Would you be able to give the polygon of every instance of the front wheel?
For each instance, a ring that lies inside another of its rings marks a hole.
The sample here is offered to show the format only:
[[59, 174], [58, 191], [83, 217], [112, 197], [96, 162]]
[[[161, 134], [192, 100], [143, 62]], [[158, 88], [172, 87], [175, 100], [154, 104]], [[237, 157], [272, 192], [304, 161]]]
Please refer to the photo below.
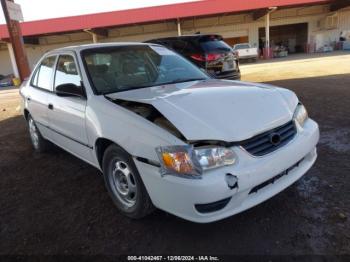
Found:
[[147, 215], [153, 211], [154, 207], [151, 201], [137, 169], [130, 155], [119, 147], [113, 144], [106, 149], [103, 159], [103, 171], [105, 183], [109, 194], [117, 208], [125, 215], [131, 218], [138, 219]]

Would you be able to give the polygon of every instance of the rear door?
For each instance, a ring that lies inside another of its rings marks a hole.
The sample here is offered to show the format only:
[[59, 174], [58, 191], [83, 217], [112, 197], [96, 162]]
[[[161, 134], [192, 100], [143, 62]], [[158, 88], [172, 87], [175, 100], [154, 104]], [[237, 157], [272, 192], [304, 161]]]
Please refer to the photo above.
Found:
[[48, 115], [48, 95], [53, 93], [52, 84], [54, 69], [57, 57], [56, 55], [49, 55], [42, 60], [35, 70], [33, 76], [29, 85], [30, 89], [26, 98], [28, 107], [27, 107], [30, 113], [41, 133], [45, 138], [50, 138], [50, 131], [48, 128], [49, 124]]
[[85, 114], [87, 102], [86, 98], [75, 96], [58, 96], [55, 92], [57, 86], [65, 84], [73, 84], [77, 86], [82, 86], [82, 80], [74, 53], [67, 52], [69, 53], [60, 54], [57, 61], [54, 77], [54, 93], [48, 95], [48, 115], [50, 127], [54, 133], [53, 141], [68, 151], [89, 162], [92, 160], [91, 155], [92, 146], [90, 145], [88, 141], [85, 123]]

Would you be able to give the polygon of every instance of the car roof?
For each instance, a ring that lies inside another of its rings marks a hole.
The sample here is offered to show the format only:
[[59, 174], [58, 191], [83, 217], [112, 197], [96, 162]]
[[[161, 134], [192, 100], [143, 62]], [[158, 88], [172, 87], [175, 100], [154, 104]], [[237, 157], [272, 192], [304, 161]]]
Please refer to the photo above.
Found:
[[110, 43], [105, 43], [87, 44], [71, 46], [64, 47], [52, 50], [47, 53], [47, 54], [54, 53], [58, 53], [68, 51], [74, 51], [78, 52], [83, 50], [97, 48], [110, 47], [129, 46], [143, 46], [158, 45], [156, 44], [149, 43], [131, 42], [108, 42]]

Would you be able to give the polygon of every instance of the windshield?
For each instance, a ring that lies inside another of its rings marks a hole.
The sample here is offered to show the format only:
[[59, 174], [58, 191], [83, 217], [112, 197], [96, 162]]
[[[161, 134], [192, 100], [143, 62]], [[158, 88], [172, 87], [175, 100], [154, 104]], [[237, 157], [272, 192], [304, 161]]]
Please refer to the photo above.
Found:
[[249, 44], [238, 44], [234, 46], [234, 49], [249, 49], [250, 48]]
[[99, 94], [105, 94], [159, 85], [184, 82], [188, 81], [209, 79], [207, 75], [187, 60], [166, 48], [159, 46], [138, 46], [107, 47], [83, 50], [82, 54], [83, 60], [90, 79], [94, 87]]

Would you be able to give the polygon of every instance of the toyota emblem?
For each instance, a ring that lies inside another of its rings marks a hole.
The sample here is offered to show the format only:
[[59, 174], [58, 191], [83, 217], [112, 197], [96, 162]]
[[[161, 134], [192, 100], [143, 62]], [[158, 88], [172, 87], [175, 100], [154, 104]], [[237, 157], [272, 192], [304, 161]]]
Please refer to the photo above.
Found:
[[280, 144], [281, 140], [281, 138], [280, 134], [276, 133], [271, 133], [269, 139], [271, 144], [276, 146]]

